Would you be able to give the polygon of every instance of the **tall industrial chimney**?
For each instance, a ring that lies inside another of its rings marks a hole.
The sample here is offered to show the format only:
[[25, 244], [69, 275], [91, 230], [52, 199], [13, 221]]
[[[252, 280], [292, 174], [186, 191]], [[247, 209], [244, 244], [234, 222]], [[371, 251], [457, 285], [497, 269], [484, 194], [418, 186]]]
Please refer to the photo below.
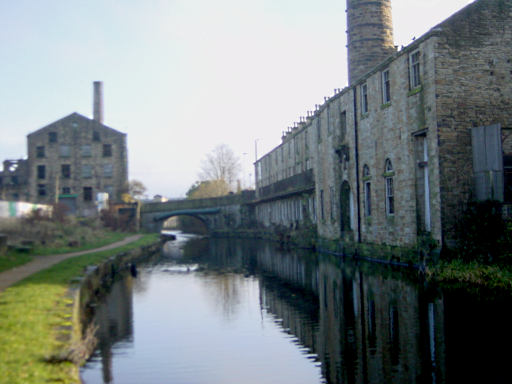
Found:
[[349, 85], [368, 72], [396, 51], [393, 39], [393, 31], [391, 5], [391, 0], [347, 0], [347, 36]]
[[93, 95], [93, 119], [100, 123], [103, 123], [103, 83], [100, 81], [94, 81], [93, 86], [94, 86]]

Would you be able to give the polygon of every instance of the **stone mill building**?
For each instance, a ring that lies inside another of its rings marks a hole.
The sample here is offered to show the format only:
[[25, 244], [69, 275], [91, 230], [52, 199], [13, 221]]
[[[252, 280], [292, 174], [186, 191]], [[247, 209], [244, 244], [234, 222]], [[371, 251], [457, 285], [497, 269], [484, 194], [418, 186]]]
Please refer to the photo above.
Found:
[[281, 144], [256, 161], [257, 222], [268, 228], [313, 228], [322, 238], [376, 244], [413, 246], [422, 238], [431, 239], [441, 246], [453, 241], [455, 223], [469, 201], [493, 199], [512, 204], [512, 0], [476, 0], [405, 47], [394, 47], [390, 0], [347, 0], [347, 20], [349, 85], [328, 98], [283, 135]]
[[2, 198], [49, 204], [60, 202], [68, 206], [71, 213], [81, 216], [94, 215], [97, 211], [97, 198], [107, 193], [110, 200], [115, 202], [120, 201], [121, 195], [126, 191], [128, 179], [126, 135], [103, 124], [103, 99], [101, 82], [94, 82], [93, 113], [92, 119], [77, 113], [73, 113], [27, 135], [28, 159], [16, 161], [16, 172], [22, 171], [15, 186], [12, 182], [12, 176], [4, 165], [4, 170], [0, 175], [5, 190], [10, 185], [9, 192]]

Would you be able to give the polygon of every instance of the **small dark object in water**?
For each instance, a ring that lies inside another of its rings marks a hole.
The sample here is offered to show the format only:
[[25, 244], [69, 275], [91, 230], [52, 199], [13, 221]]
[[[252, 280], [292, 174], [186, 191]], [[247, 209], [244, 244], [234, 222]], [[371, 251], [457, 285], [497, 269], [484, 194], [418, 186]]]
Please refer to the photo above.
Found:
[[169, 241], [176, 240], [176, 235], [168, 233], [162, 233], [161, 236], [161, 240], [164, 241]]
[[130, 265], [130, 272], [132, 277], [137, 277], [138, 272], [137, 271], [136, 264], [132, 263]]

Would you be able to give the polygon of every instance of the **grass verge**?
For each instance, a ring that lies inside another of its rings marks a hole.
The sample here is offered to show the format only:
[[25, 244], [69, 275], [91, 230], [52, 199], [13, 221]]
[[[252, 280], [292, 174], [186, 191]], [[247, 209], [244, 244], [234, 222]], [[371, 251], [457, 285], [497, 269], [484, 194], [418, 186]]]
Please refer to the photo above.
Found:
[[97, 248], [122, 240], [132, 234], [130, 233], [105, 231], [102, 237], [97, 238], [82, 245], [74, 247], [69, 246], [55, 247], [46, 247], [39, 245], [35, 246], [30, 252], [30, 253], [18, 251], [9, 251], [5, 254], [0, 256], [0, 272], [19, 266], [31, 261], [35, 255], [42, 256], [67, 253], [87, 250]]
[[449, 262], [440, 262], [435, 268], [430, 268], [427, 272], [427, 276], [430, 281], [434, 281], [443, 285], [447, 285], [456, 287], [463, 286], [470, 286], [474, 289], [484, 288], [485, 289], [493, 289], [506, 290], [512, 292], [512, 269], [493, 265], [483, 265], [476, 262], [465, 263], [459, 260], [454, 260]]
[[82, 275], [85, 267], [89, 265], [98, 264], [115, 254], [153, 243], [158, 241], [158, 234], [145, 235], [136, 242], [111, 250], [83, 255], [65, 261], [33, 275], [17, 284], [0, 293], [0, 360], [0, 384], [24, 384], [53, 382], [80, 383], [78, 368], [70, 360], [55, 358], [57, 356], [67, 356], [66, 352], [70, 347], [68, 338], [58, 340], [63, 334], [71, 332], [72, 306], [68, 295], [69, 283], [75, 277]]

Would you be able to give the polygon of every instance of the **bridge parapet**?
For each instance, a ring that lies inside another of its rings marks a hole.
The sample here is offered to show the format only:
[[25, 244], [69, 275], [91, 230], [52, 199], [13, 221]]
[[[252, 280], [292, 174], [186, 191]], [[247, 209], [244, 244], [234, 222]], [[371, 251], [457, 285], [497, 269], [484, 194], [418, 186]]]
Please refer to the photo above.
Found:
[[198, 209], [238, 205], [248, 204], [254, 200], [255, 196], [254, 191], [242, 191], [241, 193], [233, 194], [219, 197], [198, 199], [188, 199], [172, 200], [165, 202], [155, 202], [143, 203], [141, 207], [141, 213], [146, 213]]

